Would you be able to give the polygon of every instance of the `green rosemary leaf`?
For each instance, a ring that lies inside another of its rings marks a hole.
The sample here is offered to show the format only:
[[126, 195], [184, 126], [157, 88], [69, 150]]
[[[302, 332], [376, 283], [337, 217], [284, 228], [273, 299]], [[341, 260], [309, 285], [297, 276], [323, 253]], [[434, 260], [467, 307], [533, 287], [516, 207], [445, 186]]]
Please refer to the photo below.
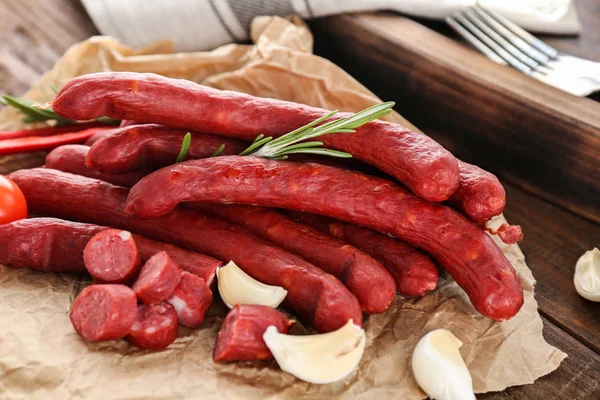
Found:
[[121, 121], [122, 120], [119, 120], [104, 116], [101, 116], [97, 118], [96, 117], [95, 121], [109, 125], [113, 125], [117, 126], [120, 125]]
[[210, 156], [210, 157], [214, 157], [218, 156], [222, 153], [225, 148], [225, 144], [221, 144], [218, 149], [214, 151]]
[[285, 151], [280, 153], [279, 157], [284, 156], [291, 154], [310, 154], [330, 156], [341, 158], [352, 158], [352, 154], [340, 151], [322, 148], [306, 148], [304, 149], [298, 149], [290, 151]]
[[56, 93], [57, 93], [61, 90], [55, 85], [51, 85], [50, 88]]
[[264, 136], [263, 134], [259, 134], [254, 140], [252, 143], [253, 144], [262, 139]]
[[191, 142], [191, 133], [189, 132], [183, 137], [181, 148], [178, 156], [176, 160], [176, 164], [184, 160], [186, 156], [190, 146]]
[[255, 149], [256, 149], [271, 141], [274, 138], [270, 137], [267, 137], [260, 140], [254, 142], [254, 143], [241, 153], [238, 155], [243, 156], [248, 155], [253, 153]]

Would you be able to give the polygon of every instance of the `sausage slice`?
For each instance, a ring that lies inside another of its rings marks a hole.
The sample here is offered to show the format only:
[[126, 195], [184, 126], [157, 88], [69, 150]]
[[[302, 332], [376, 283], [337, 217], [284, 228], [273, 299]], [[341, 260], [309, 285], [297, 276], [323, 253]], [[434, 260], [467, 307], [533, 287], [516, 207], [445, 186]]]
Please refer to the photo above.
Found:
[[95, 281], [102, 283], [128, 283], [135, 277], [141, 265], [141, 259], [133, 236], [130, 232], [116, 229], [108, 229], [97, 234], [89, 241], [84, 250], [84, 261], [86, 268]]

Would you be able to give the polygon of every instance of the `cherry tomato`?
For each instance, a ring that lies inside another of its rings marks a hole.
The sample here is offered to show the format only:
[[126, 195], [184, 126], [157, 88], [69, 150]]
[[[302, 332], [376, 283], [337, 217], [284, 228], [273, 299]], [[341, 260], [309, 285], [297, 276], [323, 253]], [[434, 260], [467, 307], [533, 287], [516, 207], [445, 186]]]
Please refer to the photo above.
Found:
[[19, 187], [7, 177], [0, 175], [0, 224], [4, 224], [21, 219], [27, 218], [27, 206], [25, 197]]

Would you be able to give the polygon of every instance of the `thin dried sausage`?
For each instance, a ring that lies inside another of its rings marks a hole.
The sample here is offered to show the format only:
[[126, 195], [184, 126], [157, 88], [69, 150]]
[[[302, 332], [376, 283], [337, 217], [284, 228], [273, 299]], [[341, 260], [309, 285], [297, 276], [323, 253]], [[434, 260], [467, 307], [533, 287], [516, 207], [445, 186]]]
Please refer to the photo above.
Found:
[[[253, 141], [258, 134], [277, 137], [294, 130], [326, 114], [327, 110], [280, 100], [256, 97], [237, 92], [219, 90], [203, 86], [190, 81], [173, 79], [153, 74], [112, 72], [85, 75], [73, 79], [63, 87], [51, 104], [53, 110], [63, 117], [78, 120], [88, 120], [103, 115], [121, 119], [131, 119]], [[458, 186], [459, 170], [457, 160], [439, 144], [425, 135], [411, 131], [399, 125], [377, 120], [358, 128], [354, 134], [328, 134], [319, 138], [326, 146], [351, 153], [356, 158], [373, 165], [393, 176], [421, 197], [430, 201], [442, 201], [448, 199]], [[341, 112], [337, 117], [349, 115]]]
[[[117, 129], [93, 144], [87, 156], [86, 164], [89, 168], [111, 174], [122, 173], [139, 170], [152, 170], [175, 163], [181, 148], [184, 136], [188, 133], [188, 129], [178, 129], [152, 124], [133, 125]], [[238, 154], [248, 146], [234, 139], [193, 132], [186, 159], [196, 159], [210, 157], [223, 143], [225, 146], [221, 154], [226, 155]]]
[[136, 319], [128, 333], [126, 339], [129, 343], [140, 348], [156, 350], [163, 349], [167, 347], [177, 339], [178, 327], [178, 318], [177, 313], [171, 305], [165, 302], [155, 304], [149, 305], [143, 304], [137, 305]]
[[96, 282], [105, 283], [127, 283], [131, 282], [138, 272], [141, 266], [141, 258], [139, 253], [133, 236], [130, 232], [116, 229], [107, 229], [94, 235], [90, 240], [84, 249], [84, 262], [87, 270]]
[[263, 339], [263, 335], [268, 326], [275, 326], [280, 333], [288, 333], [290, 326], [295, 322], [289, 320], [284, 314], [268, 306], [249, 305], [236, 305], [228, 313], [218, 334], [212, 359], [217, 362], [271, 360], [273, 356]]
[[396, 281], [397, 290], [402, 294], [408, 296], [424, 296], [427, 292], [436, 288], [439, 275], [437, 267], [428, 256], [409, 245], [389, 236], [378, 233], [362, 227], [337, 221], [318, 215], [296, 212], [290, 212], [291, 215], [301, 221], [352, 245], [357, 247], [381, 262], [390, 272]]
[[125, 337], [133, 325], [136, 317], [137, 300], [134, 293], [128, 286], [117, 284], [99, 284], [86, 287], [78, 296], [73, 305], [70, 315], [71, 322], [77, 333], [82, 337], [90, 341], [115, 340]]
[[211, 290], [202, 279], [188, 272], [183, 272], [180, 280], [174, 291], [166, 301], [172, 305], [177, 313], [180, 325], [191, 328], [196, 328], [202, 324], [213, 300]]
[[138, 181], [148, 173], [146, 172], [135, 171], [121, 174], [107, 174], [88, 168], [85, 164], [85, 159], [89, 150], [89, 146], [79, 145], [63, 145], [51, 151], [46, 157], [45, 165], [46, 167], [102, 180], [116, 185], [129, 187], [134, 185]]
[[247, 273], [263, 283], [285, 287], [288, 292], [284, 304], [304, 320], [314, 325], [317, 330], [326, 332], [338, 329], [351, 319], [358, 325], [362, 325], [362, 315], [358, 301], [343, 285], [338, 279], [300, 258], [253, 235], [242, 228], [189, 210], [176, 210], [166, 216], [150, 220], [141, 219], [128, 215], [124, 210], [128, 190], [104, 182], [45, 168], [15, 171], [8, 176], [23, 190], [30, 210], [36, 212], [95, 223], [115, 226], [211, 255], [222, 260], [232, 260]]
[[386, 234], [390, 234], [432, 255], [468, 294], [474, 307], [483, 315], [499, 321], [509, 319], [517, 313], [524, 301], [523, 290], [515, 271], [500, 249], [484, 231], [448, 206], [423, 201], [393, 182], [352, 171], [311, 163], [300, 164], [291, 162], [270, 160], [254, 157], [225, 156], [207, 159], [189, 161], [163, 168], [145, 177], [132, 188], [129, 194], [126, 211], [141, 217], [151, 218], [166, 214], [181, 202], [198, 201], [249, 204], [284, 208], [315, 213], [363, 226]]
[[377, 261], [355, 247], [340, 241], [309, 226], [295, 221], [275, 210], [260, 207], [229, 205], [207, 204], [199, 203], [189, 206], [208, 215], [219, 217], [230, 222], [244, 227], [253, 233], [270, 241], [285, 249], [302, 257], [308, 261], [340, 279], [357, 298], [364, 312], [371, 314], [384, 312], [388, 308], [395, 296], [396, 285], [390, 273]]
[[139, 275], [132, 286], [133, 291], [141, 302], [148, 304], [152, 304], [161, 302], [171, 295], [181, 280], [182, 272], [165, 251], [161, 251], [148, 259], [142, 267]]

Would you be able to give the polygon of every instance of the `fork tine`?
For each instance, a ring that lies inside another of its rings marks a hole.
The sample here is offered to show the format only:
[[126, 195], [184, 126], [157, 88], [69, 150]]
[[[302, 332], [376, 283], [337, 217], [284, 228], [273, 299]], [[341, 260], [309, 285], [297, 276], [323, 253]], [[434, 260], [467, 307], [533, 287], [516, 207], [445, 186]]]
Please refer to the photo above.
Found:
[[487, 46], [456, 21], [453, 17], [448, 16], [445, 20], [450, 26], [453, 29], [460, 35], [464, 38], [472, 45], [482, 53], [493, 61], [499, 64], [507, 65], [507, 62], [496, 54], [492, 49]]
[[538, 39], [534, 36], [529, 33], [512, 22], [492, 10], [486, 9], [485, 11], [491, 16], [527, 43], [546, 55], [551, 59], [553, 59], [557, 57], [559, 53], [557, 50]]
[[532, 46], [497, 21], [490, 15], [488, 10], [480, 6], [470, 8], [479, 16], [493, 29], [525, 54], [536, 61], [541, 64], [545, 64], [549, 61], [549, 57]]
[[501, 46], [513, 56], [532, 69], [536, 69], [540, 64], [535, 60], [529, 57], [501, 36], [489, 26], [476, 14], [470, 9], [465, 10], [462, 14], [492, 39]]
[[534, 71], [530, 67], [523, 63], [513, 56], [483, 32], [460, 13], [455, 13], [454, 18], [459, 22], [475, 36], [484, 43], [509, 64], [520, 71], [528, 75], [529, 75]]

